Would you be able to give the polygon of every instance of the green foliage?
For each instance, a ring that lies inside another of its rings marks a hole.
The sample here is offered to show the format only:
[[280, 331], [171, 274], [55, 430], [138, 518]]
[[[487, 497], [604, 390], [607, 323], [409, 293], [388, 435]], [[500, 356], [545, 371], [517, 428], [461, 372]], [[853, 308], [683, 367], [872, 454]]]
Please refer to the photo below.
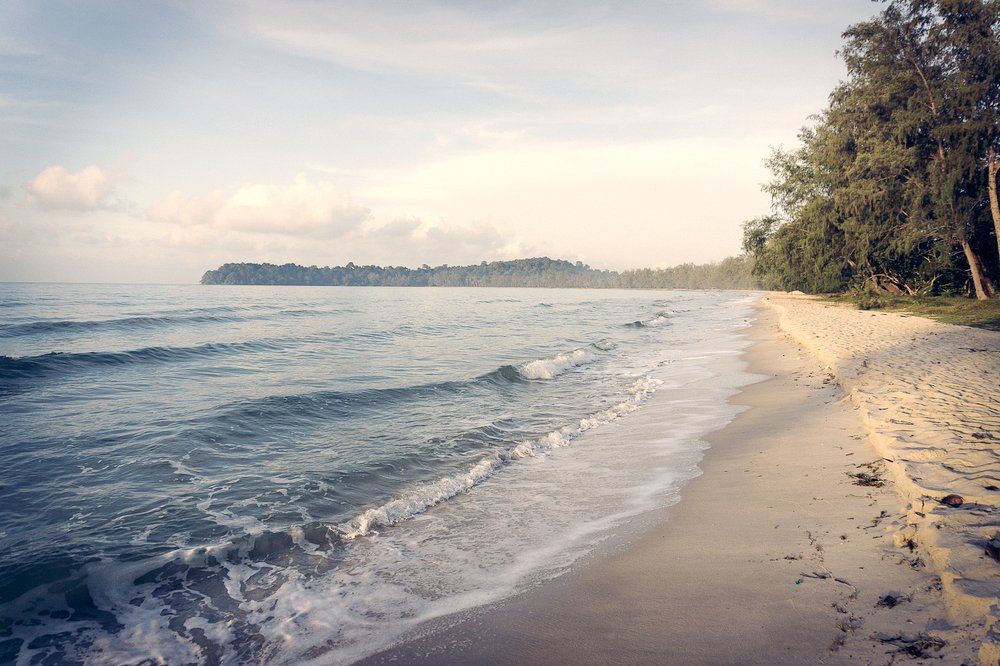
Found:
[[765, 247], [768, 240], [773, 234], [780, 224], [780, 219], [774, 215], [763, 216], [746, 221], [742, 224], [743, 232], [742, 248], [745, 254], [752, 256], [757, 256], [761, 254]]
[[730, 257], [718, 263], [702, 265], [687, 264], [667, 269], [646, 269], [618, 272], [594, 269], [580, 262], [573, 263], [543, 257], [510, 261], [484, 262], [477, 265], [410, 268], [400, 267], [358, 266], [352, 263], [339, 267], [305, 267], [293, 264], [228, 263], [203, 275], [201, 284], [258, 285], [392, 286], [548, 287], [624, 288], [754, 289], [759, 286], [750, 273], [750, 263], [745, 257]]
[[760, 283], [751, 273], [752, 264], [747, 257], [729, 257], [717, 263], [698, 265], [688, 263], [666, 269], [643, 269], [626, 271], [618, 275], [611, 286], [623, 288], [716, 289], [760, 289]]
[[869, 290], [863, 290], [852, 293], [851, 300], [860, 310], [871, 310], [883, 308], [883, 303], [877, 294]]
[[848, 28], [842, 53], [849, 77], [831, 93], [829, 105], [800, 135], [801, 147], [794, 151], [775, 150], [766, 162], [774, 178], [763, 188], [771, 195], [775, 216], [748, 221], [744, 226], [744, 250], [753, 258], [754, 272], [767, 286], [821, 293], [847, 290], [852, 285], [887, 293], [969, 293], [974, 278], [981, 296], [989, 292], [990, 275], [1000, 278], [995, 234], [987, 203], [987, 153], [1000, 139], [1000, 0], [891, 0], [879, 16]]

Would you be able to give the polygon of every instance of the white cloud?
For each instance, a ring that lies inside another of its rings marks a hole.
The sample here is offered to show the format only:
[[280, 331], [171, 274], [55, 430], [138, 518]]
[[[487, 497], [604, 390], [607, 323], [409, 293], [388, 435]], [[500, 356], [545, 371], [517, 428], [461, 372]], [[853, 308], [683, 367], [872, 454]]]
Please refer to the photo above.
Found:
[[[756, 15], [774, 20], [814, 19], [842, 29], [847, 27], [847, 21], [856, 20], [857, 8], [850, 2], [839, 1], [826, 3], [806, 3], [799, 0], [708, 0], [706, 5], [721, 15]], [[872, 5], [871, 15], [878, 10], [878, 5]]]
[[475, 263], [485, 260], [511, 259], [526, 256], [534, 250], [526, 245], [509, 230], [500, 229], [490, 221], [481, 220], [465, 225], [457, 225], [435, 220], [404, 218], [368, 230], [356, 244], [360, 256], [372, 257], [368, 260], [386, 264], [398, 264], [413, 265], [415, 258], [419, 258], [419, 262], [434, 265], [445, 263], [455, 265]]
[[262, 184], [247, 184], [227, 194], [217, 192], [201, 197], [186, 197], [180, 192], [173, 192], [150, 211], [149, 215], [153, 220], [189, 226], [206, 225], [227, 230], [283, 235], [331, 237], [340, 236], [358, 228], [370, 215], [369, 209], [357, 204], [329, 183], [314, 183], [304, 174], [297, 174], [290, 185]]
[[[768, 178], [759, 157], [768, 151], [766, 138], [750, 137], [734, 141], [695, 137], [686, 140], [639, 143], [611, 142], [528, 142], [492, 150], [468, 151], [406, 169], [369, 174], [358, 195], [371, 205], [377, 219], [447, 220], [464, 224], [471, 220], [489, 220], [506, 230], [494, 244], [503, 246], [509, 238], [517, 239], [533, 254], [584, 260], [600, 268], [626, 268], [715, 260], [738, 251], [739, 222], [768, 208], [768, 200], [758, 186]], [[493, 258], [496, 254], [477, 257], [465, 255], [472, 261]], [[740, 174], [741, 178], [729, 182], [727, 174]], [[428, 251], [438, 246], [428, 242]]]
[[112, 208], [112, 203], [108, 201], [112, 194], [114, 182], [111, 176], [97, 166], [91, 165], [76, 173], [71, 173], [62, 165], [54, 165], [46, 168], [24, 187], [27, 193], [26, 199], [29, 204], [49, 210], [90, 211]]
[[2, 231], [5, 236], [12, 235], [19, 230], [20, 225], [2, 213], [0, 213], [0, 231]]
[[494, 12], [423, 2], [396, 4], [390, 12], [360, 4], [277, 5], [257, 2], [241, 4], [235, 19], [241, 34], [251, 34], [281, 50], [371, 71], [395, 70], [457, 76], [471, 83], [491, 87], [499, 83], [493, 73], [514, 59], [521, 63], [528, 59], [568, 48], [571, 42], [565, 29], [536, 23], [516, 9]]
[[[663, 68], [652, 64], [670, 60], [665, 54], [679, 51], [671, 45], [679, 38], [666, 39], [663, 25], [647, 17], [636, 23], [636, 9], [589, 2], [473, 4], [420, 0], [394, 4], [389, 11], [377, 3], [277, 3], [255, 0], [249, 2], [209, 4], [198, 9], [206, 21], [244, 40], [280, 52], [382, 76], [404, 76], [410, 81], [427, 77], [469, 87], [473, 93], [482, 91], [526, 102], [551, 103], [581, 89], [622, 90], [664, 84]], [[656, 17], [667, 13], [653, 4], [651, 10]], [[572, 102], [559, 108], [574, 108]]]
[[216, 214], [226, 206], [226, 196], [218, 192], [199, 197], [185, 197], [181, 191], [174, 191], [149, 211], [149, 217], [156, 221], [176, 224], [187, 227], [212, 224]]

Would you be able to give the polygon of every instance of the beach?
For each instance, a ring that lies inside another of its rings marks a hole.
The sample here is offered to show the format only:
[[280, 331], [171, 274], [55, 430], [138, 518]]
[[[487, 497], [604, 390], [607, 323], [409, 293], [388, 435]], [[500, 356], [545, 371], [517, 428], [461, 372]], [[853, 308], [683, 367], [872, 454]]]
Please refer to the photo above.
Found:
[[[1000, 566], [986, 551], [998, 528], [1000, 406], [995, 396], [1000, 365], [1000, 333], [950, 326], [914, 317], [856, 310], [799, 296], [771, 294], [762, 299], [749, 335], [755, 344], [743, 355], [748, 371], [762, 378], [730, 400], [747, 408], [729, 424], [709, 436], [700, 475], [684, 487], [678, 504], [643, 516], [561, 576], [501, 603], [422, 625], [394, 647], [360, 663], [579, 663], [771, 664], [776, 663], [903, 663], [997, 664], [1000, 627], [996, 627]], [[652, 421], [666, 401], [653, 399], [644, 410]], [[617, 436], [612, 429], [594, 436]]]

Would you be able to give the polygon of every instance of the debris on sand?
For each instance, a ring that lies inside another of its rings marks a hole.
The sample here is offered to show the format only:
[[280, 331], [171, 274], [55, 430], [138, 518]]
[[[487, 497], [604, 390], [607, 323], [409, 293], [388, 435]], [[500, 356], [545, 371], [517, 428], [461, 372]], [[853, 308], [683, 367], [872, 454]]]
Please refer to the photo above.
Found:
[[868, 471], [853, 472], [849, 472], [846, 474], [854, 480], [855, 485], [880, 488], [886, 485], [882, 475], [883, 469], [881, 461], [872, 461], [872, 462], [861, 464], [856, 467], [865, 469]]
[[955, 494], [949, 494], [941, 499], [940, 502], [942, 504], [953, 507], [960, 507], [964, 503], [964, 499], [962, 496]]
[[928, 656], [928, 650], [939, 651], [947, 645], [947, 641], [936, 637], [921, 633], [915, 637], [908, 637], [903, 635], [891, 636], [883, 634], [874, 634], [872, 638], [896, 647], [895, 653], [907, 654], [912, 657], [917, 658]]
[[910, 598], [900, 594], [890, 594], [892, 593], [881, 596], [875, 607], [888, 608], [892, 608], [905, 601], [910, 601]]
[[988, 556], [997, 561], [1000, 562], [1000, 533], [997, 533], [992, 539], [988, 541], [985, 548], [985, 552]]

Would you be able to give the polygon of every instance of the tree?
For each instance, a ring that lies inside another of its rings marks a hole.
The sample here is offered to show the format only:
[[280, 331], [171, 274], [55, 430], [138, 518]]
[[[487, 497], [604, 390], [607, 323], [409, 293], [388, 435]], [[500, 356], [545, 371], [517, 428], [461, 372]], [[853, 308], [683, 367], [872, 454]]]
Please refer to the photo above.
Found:
[[814, 290], [831, 289], [839, 279], [890, 291], [911, 293], [940, 288], [961, 289], [970, 277], [977, 297], [985, 298], [995, 293], [989, 274], [1000, 268], [1000, 240], [991, 243], [991, 234], [1000, 239], [1000, 208], [996, 197], [1000, 125], [1000, 0], [892, 0], [877, 17], [848, 28], [842, 53], [849, 77], [831, 93], [829, 107], [800, 133], [801, 147], [795, 151], [775, 151], [767, 163], [775, 179], [764, 188], [771, 194], [777, 221], [750, 220], [744, 228], [745, 249], [753, 254], [756, 274]]
[[755, 218], [744, 222], [742, 226], [743, 232], [742, 250], [747, 255], [755, 257], [761, 254], [769, 239], [780, 224], [780, 219], [775, 215], [769, 215]]
[[844, 56], [851, 79], [845, 98], [868, 108], [869, 137], [874, 130], [883, 145], [902, 144], [910, 158], [895, 175], [905, 174], [902, 191], [896, 197], [905, 208], [904, 236], [920, 243], [918, 229], [931, 238], [939, 236], [962, 250], [979, 299], [994, 294], [977, 243], [982, 193], [979, 163], [974, 145], [981, 137], [982, 124], [968, 111], [978, 103], [972, 100], [981, 96], [981, 87], [968, 84], [974, 77], [963, 69], [963, 61], [967, 61], [969, 32], [953, 28], [971, 11], [985, 7], [981, 0], [895, 0], [876, 18], [848, 29]]
[[1000, 147], [1000, 0], [938, 0], [936, 7], [940, 20], [933, 31], [950, 65], [950, 75], [954, 82], [952, 103], [957, 121], [953, 126], [961, 130], [958, 138], [975, 160], [974, 168], [985, 177], [997, 250], [1000, 257], [1000, 206], [997, 202], [997, 173], [1000, 168], [997, 152]]

